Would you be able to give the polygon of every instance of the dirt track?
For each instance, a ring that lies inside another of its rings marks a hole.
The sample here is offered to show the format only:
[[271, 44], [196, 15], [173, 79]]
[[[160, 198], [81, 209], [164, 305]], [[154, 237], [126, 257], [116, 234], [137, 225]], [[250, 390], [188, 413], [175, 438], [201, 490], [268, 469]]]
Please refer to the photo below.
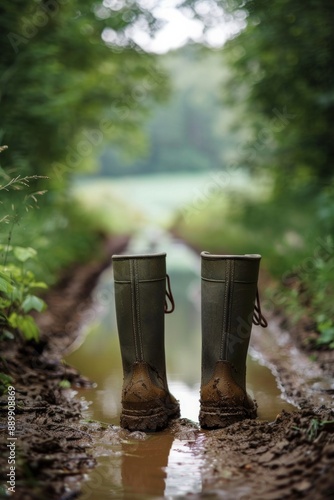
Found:
[[[274, 368], [286, 393], [301, 409], [293, 413], [282, 412], [274, 422], [246, 421], [235, 424], [223, 430], [206, 431], [204, 443], [204, 466], [202, 472], [203, 493], [195, 495], [190, 494], [188, 498], [261, 499], [300, 498], [321, 499], [334, 498], [334, 411], [330, 409], [331, 392], [323, 383], [311, 385], [310, 380], [315, 377], [319, 380], [323, 375], [321, 367], [309, 361], [295, 346], [293, 340], [279, 328], [279, 319], [271, 318], [275, 323], [276, 342], [255, 330], [253, 334], [253, 348], [262, 353], [262, 360]], [[73, 386], [90, 384], [74, 370], [61, 363], [61, 359], [69, 344], [73, 341], [83, 306], [89, 307], [89, 295], [100, 273], [108, 263], [108, 259], [102, 263], [97, 263], [75, 269], [48, 296], [49, 310], [40, 320], [43, 332], [41, 345], [5, 342], [1, 346], [3, 359], [0, 370], [12, 374], [17, 396], [17, 442], [16, 499], [65, 499], [77, 496], [84, 473], [96, 464], [87, 446], [95, 446], [108, 432], [117, 434], [118, 429], [80, 424], [81, 404], [72, 397], [71, 390], [60, 388], [61, 381], [69, 380]], [[196, 454], [196, 440], [192, 437], [198, 433], [198, 427], [193, 423], [182, 419], [172, 424], [172, 434], [185, 441], [191, 436], [188, 444]], [[6, 396], [0, 399], [1, 446], [6, 444]], [[0, 462], [2, 472], [7, 470], [6, 454], [2, 454]], [[203, 453], [203, 441], [199, 453]]]

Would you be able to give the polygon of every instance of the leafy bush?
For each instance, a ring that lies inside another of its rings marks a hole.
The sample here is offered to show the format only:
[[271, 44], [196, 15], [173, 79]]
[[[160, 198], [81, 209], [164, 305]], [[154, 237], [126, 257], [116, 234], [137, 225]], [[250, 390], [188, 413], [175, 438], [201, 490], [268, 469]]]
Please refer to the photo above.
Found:
[[[29, 211], [37, 202], [37, 195], [42, 195], [46, 191], [39, 191], [25, 194], [18, 210], [12, 202], [10, 209], [6, 214], [6, 205], [3, 199], [0, 203], [3, 212], [0, 216], [0, 223], [4, 225], [8, 224], [9, 228], [6, 236], [7, 244], [0, 244], [0, 254], [2, 258], [0, 265], [0, 325], [2, 338], [14, 339], [14, 335], [17, 331], [27, 340], [33, 339], [37, 341], [39, 337], [39, 331], [35, 320], [29, 313], [34, 310], [41, 312], [46, 306], [44, 301], [34, 294], [34, 290], [38, 288], [46, 288], [45, 283], [36, 280], [33, 272], [26, 268], [25, 263], [29, 260], [35, 258], [37, 254], [36, 250], [30, 247], [23, 247], [10, 245], [14, 228], [20, 221], [20, 210]], [[0, 191], [7, 193], [11, 190], [18, 191], [29, 188], [32, 180], [39, 180], [42, 176], [30, 176], [22, 177], [18, 175], [11, 178], [1, 170], [5, 183], [0, 186]], [[0, 153], [8, 148], [3, 145], [0, 149]]]
[[13, 333], [19, 331], [23, 336], [27, 340], [33, 339], [37, 341], [39, 337], [39, 331], [34, 319], [29, 313], [34, 310], [40, 312], [44, 310], [46, 306], [45, 302], [33, 293], [38, 288], [47, 288], [45, 283], [36, 281], [34, 274], [30, 271], [24, 268], [24, 263], [29, 260], [36, 257], [37, 252], [32, 248], [15, 247], [0, 245], [0, 251], [5, 251], [6, 260], [10, 260], [11, 262], [0, 265], [0, 324], [2, 328], [2, 336], [9, 338], [13, 338]]
[[315, 339], [309, 338], [316, 346], [327, 345], [331, 348], [334, 348], [334, 322], [332, 318], [332, 307], [334, 291], [334, 239], [328, 236], [325, 240], [320, 241], [319, 246], [315, 248], [310, 256], [296, 264], [294, 268], [283, 275], [281, 284], [268, 291], [268, 296], [271, 302], [287, 314], [293, 323], [297, 323], [302, 318], [308, 318], [313, 321], [314, 329], [320, 334]]

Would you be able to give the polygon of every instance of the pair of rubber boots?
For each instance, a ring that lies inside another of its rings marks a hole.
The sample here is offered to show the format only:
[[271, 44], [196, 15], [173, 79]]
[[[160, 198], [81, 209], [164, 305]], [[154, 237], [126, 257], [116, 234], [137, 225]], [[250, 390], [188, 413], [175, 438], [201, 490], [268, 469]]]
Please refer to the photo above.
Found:
[[[256, 404], [246, 393], [246, 359], [252, 323], [267, 326], [261, 312], [257, 290], [260, 255], [214, 255], [207, 252], [201, 252], [202, 270], [202, 365], [199, 421], [202, 428], [221, 428], [245, 418], [255, 418], [257, 414]], [[154, 431], [164, 429], [170, 420], [180, 417], [179, 403], [169, 391], [166, 376], [164, 326], [164, 314], [174, 311], [174, 303], [166, 270], [166, 253], [146, 255], [116, 255], [112, 257], [114, 274], [116, 313], [124, 376], [122, 394], [121, 427], [131, 430]]]

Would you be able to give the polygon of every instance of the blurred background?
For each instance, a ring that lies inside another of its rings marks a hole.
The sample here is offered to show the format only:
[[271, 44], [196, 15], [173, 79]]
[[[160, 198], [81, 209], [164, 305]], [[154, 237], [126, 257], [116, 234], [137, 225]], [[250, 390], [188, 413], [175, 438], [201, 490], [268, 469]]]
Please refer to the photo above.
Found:
[[334, 6], [327, 1], [277, 0], [269, 4], [262, 0], [129, 0], [70, 0], [15, 0], [1, 4], [0, 99], [1, 120], [0, 127], [1, 161], [0, 248], [2, 260], [8, 259], [8, 245], [33, 248], [39, 256], [25, 264], [48, 284], [54, 283], [62, 270], [97, 255], [106, 236], [138, 235], [169, 233], [196, 249], [224, 253], [262, 253], [267, 308], [284, 309], [295, 320], [308, 316], [317, 333], [314, 343], [334, 347], [334, 325], [332, 313], [334, 267], [333, 263], [334, 193], [333, 171], [334, 143], [333, 121], [334, 113]]

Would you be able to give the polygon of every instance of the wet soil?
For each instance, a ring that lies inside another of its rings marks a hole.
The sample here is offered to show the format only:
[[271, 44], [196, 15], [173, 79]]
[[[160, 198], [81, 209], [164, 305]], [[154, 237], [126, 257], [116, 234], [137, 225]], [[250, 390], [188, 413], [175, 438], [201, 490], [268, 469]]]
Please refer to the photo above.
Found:
[[[266, 337], [262, 330], [254, 329], [252, 339], [252, 349], [261, 354], [262, 360], [274, 370], [285, 394], [300, 408], [292, 413], [282, 411], [272, 423], [248, 419], [221, 430], [200, 431], [198, 425], [186, 419], [175, 420], [171, 425], [171, 433], [203, 457], [202, 480], [202, 493], [188, 494], [187, 498], [260, 499], [297, 498], [328, 499], [334, 497], [334, 412], [331, 408], [331, 388], [327, 388], [324, 380], [333, 375], [330, 362], [325, 367], [311, 360], [296, 347], [303, 344], [282, 329], [282, 318], [273, 316], [270, 321], [275, 324], [273, 338]], [[71, 268], [46, 298], [50, 308], [39, 319], [42, 335], [41, 344], [8, 341], [1, 344], [1, 371], [11, 375], [16, 392], [16, 485], [14, 499], [65, 499], [78, 497], [85, 473], [94, 468], [100, 449], [105, 445], [129, 438], [141, 441], [146, 439], [145, 433], [131, 433], [115, 426], [86, 422], [82, 420], [83, 403], [75, 398], [71, 388], [91, 386], [90, 382], [61, 361], [64, 355], [77, 336], [85, 313], [90, 307], [90, 294], [100, 274], [110, 262], [110, 255], [125, 248], [126, 240], [112, 241], [104, 249], [105, 258], [97, 262]], [[0, 468], [5, 477], [8, 471], [6, 444], [7, 436], [7, 396], [0, 398], [1, 447], [6, 451], [0, 456]], [[333, 361], [333, 352], [325, 356]], [[201, 431], [203, 439], [195, 439]], [[0, 494], [5, 498], [6, 486]]]
[[334, 454], [333, 423], [319, 425], [315, 422], [326, 422], [333, 419], [332, 411], [323, 409], [315, 410], [310, 408], [294, 413], [282, 412], [273, 423], [261, 422], [249, 420], [232, 425], [225, 429], [212, 431], [207, 436], [204, 444], [206, 460], [203, 473], [205, 477], [203, 482], [206, 494], [214, 496], [224, 492], [221, 496], [225, 499], [256, 499], [309, 498], [316, 499], [333, 498], [334, 489], [332, 470]]
[[[115, 238], [105, 241], [98, 261], [82, 265], [76, 265], [64, 272], [57, 285], [46, 294], [45, 299], [48, 305], [47, 311], [37, 318], [41, 333], [40, 342], [25, 342], [18, 336], [15, 341], [0, 341], [0, 372], [10, 375], [13, 380], [12, 385], [15, 389], [15, 439], [15, 492], [13, 496], [18, 500], [43, 499], [64, 499], [76, 497], [80, 490], [80, 483], [83, 479], [83, 474], [94, 466], [95, 462], [88, 450], [92, 442], [92, 436], [80, 423], [83, 404], [74, 398], [71, 387], [91, 387], [92, 383], [72, 368], [63, 363], [62, 359], [70, 345], [76, 340], [85, 313], [91, 304], [90, 296], [100, 275], [110, 264], [110, 254], [123, 251], [127, 244], [129, 238]], [[9, 437], [7, 427], [8, 397], [6, 393], [0, 399], [0, 446], [2, 450], [0, 457], [1, 483], [0, 498], [8, 496], [9, 450], [7, 446]]]

